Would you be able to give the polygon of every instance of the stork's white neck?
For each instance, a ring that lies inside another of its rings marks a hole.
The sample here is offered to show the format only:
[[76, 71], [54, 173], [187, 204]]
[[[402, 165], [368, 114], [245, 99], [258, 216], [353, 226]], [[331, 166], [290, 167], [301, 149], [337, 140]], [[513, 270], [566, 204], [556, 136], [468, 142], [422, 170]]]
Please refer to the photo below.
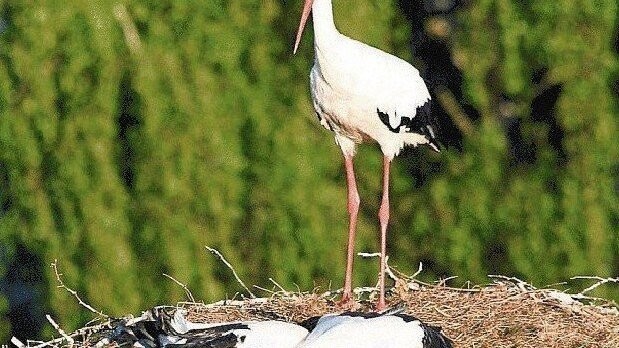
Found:
[[315, 0], [312, 6], [312, 11], [314, 30], [314, 37], [316, 47], [326, 45], [335, 38], [339, 33], [335, 26], [333, 18], [332, 1], [330, 0]]

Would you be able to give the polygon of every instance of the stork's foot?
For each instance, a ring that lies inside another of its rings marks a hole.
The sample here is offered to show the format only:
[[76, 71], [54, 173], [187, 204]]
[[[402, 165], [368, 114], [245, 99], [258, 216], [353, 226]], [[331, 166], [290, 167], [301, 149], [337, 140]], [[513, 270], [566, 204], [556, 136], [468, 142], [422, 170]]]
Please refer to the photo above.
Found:
[[344, 293], [340, 301], [336, 302], [335, 306], [342, 310], [352, 310], [356, 309], [359, 305], [358, 304], [354, 299], [353, 301], [352, 294], [350, 293]]
[[381, 299], [376, 305], [375, 307], [375, 311], [378, 312], [382, 312], [386, 309], [386, 305], [384, 300]]

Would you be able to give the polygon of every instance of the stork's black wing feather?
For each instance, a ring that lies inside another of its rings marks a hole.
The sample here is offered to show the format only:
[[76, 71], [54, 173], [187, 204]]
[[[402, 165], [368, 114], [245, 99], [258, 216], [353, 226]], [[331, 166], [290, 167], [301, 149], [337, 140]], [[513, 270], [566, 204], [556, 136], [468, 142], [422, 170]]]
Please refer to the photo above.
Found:
[[[377, 108], [377, 114], [380, 120], [391, 132], [400, 133], [402, 130], [407, 133], [416, 133], [425, 137], [428, 141], [431, 147], [436, 151], [440, 151], [441, 146], [437, 135], [438, 127], [438, 123], [436, 117], [432, 112], [431, 100], [429, 100], [417, 108], [414, 116], [399, 116], [400, 123], [395, 127], [392, 126], [389, 121], [389, 114], [386, 113]], [[397, 120], [397, 115], [395, 115]]]
[[423, 340], [422, 340], [424, 348], [452, 348], [452, 344], [453, 344], [451, 340], [441, 333], [442, 329], [440, 327], [427, 325], [426, 324], [422, 324], [425, 334]]

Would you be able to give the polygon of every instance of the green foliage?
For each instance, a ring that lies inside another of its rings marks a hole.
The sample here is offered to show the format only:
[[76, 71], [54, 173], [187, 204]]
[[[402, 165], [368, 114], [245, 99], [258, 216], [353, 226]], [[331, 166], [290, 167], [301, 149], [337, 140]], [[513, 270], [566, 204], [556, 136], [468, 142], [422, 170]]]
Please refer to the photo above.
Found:
[[[503, 259], [496, 260], [482, 253], [483, 271], [511, 271], [541, 285], [582, 274], [617, 275], [619, 249], [617, 238], [619, 207], [616, 189], [619, 149], [616, 145], [617, 129], [617, 108], [610, 87], [617, 72], [617, 60], [611, 47], [616, 28], [617, 3], [613, 1], [580, 2], [566, 1], [544, 2], [481, 1], [471, 6], [461, 15], [462, 25], [454, 54], [465, 75], [466, 93], [481, 113], [484, 122], [493, 122], [495, 130], [501, 122], [501, 94], [509, 96], [520, 119], [527, 145], [535, 149], [536, 159], [529, 165], [508, 164], [505, 149], [483, 146], [465, 150], [458, 163], [471, 163], [473, 167], [456, 173], [472, 179], [465, 184], [449, 175], [433, 184], [445, 180], [445, 185], [458, 185], [443, 191], [464, 193], [458, 201], [474, 211], [470, 221], [456, 219], [451, 226], [442, 226], [448, 230], [458, 230], [458, 234], [478, 230], [476, 234], [458, 237], [472, 245], [501, 246]], [[550, 138], [559, 136], [531, 107], [535, 98], [546, 89], [556, 85], [562, 86], [555, 112], [558, 123], [563, 132], [559, 151], [550, 142]], [[467, 142], [481, 144], [483, 137], [502, 137], [502, 133], [488, 134], [483, 131]], [[542, 69], [548, 70], [540, 83], [534, 83], [533, 74]], [[480, 274], [476, 264], [468, 266], [459, 273]], [[461, 213], [466, 209], [456, 204], [446, 208]], [[485, 200], [477, 210], [478, 196]]]
[[[270, 0], [218, 1], [153, 2], [129, 1], [122, 5], [99, 1], [26, 3], [13, 2], [0, 5], [0, 18], [8, 23], [0, 38], [0, 245], [22, 244], [48, 264], [57, 258], [64, 281], [89, 303], [115, 316], [182, 299], [184, 291], [161, 275], [166, 273], [187, 284], [198, 299], [216, 300], [240, 290], [228, 270], [203, 249], [206, 244], [220, 250], [248, 283], [268, 287], [270, 276], [288, 288], [339, 287], [343, 274], [347, 225], [346, 198], [341, 156], [331, 134], [316, 124], [309, 100], [308, 75], [312, 60], [311, 31], [307, 30], [298, 55], [291, 54], [301, 3]], [[456, 275], [479, 282], [490, 272], [518, 275], [541, 285], [584, 274], [617, 275], [619, 260], [617, 181], [617, 108], [609, 86], [618, 66], [611, 45], [618, 9], [614, 1], [572, 2], [485, 0], [463, 9], [453, 58], [465, 73], [464, 92], [482, 116], [476, 134], [464, 140], [463, 152], [447, 151], [437, 155], [420, 149], [396, 160], [392, 182], [393, 218], [389, 240], [391, 264], [411, 273], [422, 260], [432, 275]], [[409, 59], [408, 30], [393, 1], [365, 0], [361, 2], [335, 1], [335, 19], [342, 32]], [[357, 251], [377, 250], [377, 215], [382, 160], [375, 146], [361, 148], [356, 165], [362, 204]], [[563, 89], [555, 111], [564, 134], [562, 155], [549, 143], [550, 128], [531, 114], [531, 104], [541, 87], [530, 81], [534, 71], [547, 67], [545, 86], [560, 84]], [[535, 162], [524, 165], [512, 162], [498, 106], [501, 93], [513, 100], [527, 142], [536, 149]], [[46, 303], [65, 327], [74, 328], [88, 317], [68, 294], [57, 290], [52, 269], [45, 269]], [[375, 283], [378, 262], [356, 262], [355, 285]], [[417, 169], [434, 173], [423, 183], [415, 182], [409, 173]], [[8, 309], [0, 299], [0, 314]]]
[[[329, 134], [315, 125], [308, 100], [308, 73], [312, 52], [309, 48], [296, 58], [291, 55], [291, 44], [300, 4], [282, 4], [276, 1], [146, 3], [134, 1], [124, 6], [98, 2], [79, 2], [75, 4], [4, 4], [1, 12], [10, 25], [1, 35], [1, 127], [2, 201], [7, 203], [0, 229], [25, 245], [48, 263], [57, 258], [64, 280], [92, 305], [116, 316], [151, 305], [183, 299], [183, 290], [162, 276], [164, 272], [186, 283], [198, 298], [214, 300], [239, 290], [228, 271], [203, 250], [205, 244], [219, 249], [239, 270], [240, 275], [250, 283], [268, 286], [270, 276], [287, 286], [328, 286], [331, 279], [341, 278], [346, 227], [345, 190], [342, 184], [340, 154]], [[377, 1], [369, 9], [348, 4], [337, 10], [359, 18], [373, 17], [376, 27], [362, 27], [364, 37], [383, 47], [390, 47], [390, 21], [395, 15], [393, 3]], [[84, 321], [72, 297], [54, 288], [55, 278], [51, 270], [46, 271], [50, 305], [64, 324], [73, 327]], [[374, 278], [375, 264], [368, 271], [359, 270], [359, 278]], [[380, 9], [381, 16], [373, 16], [373, 7]], [[364, 239], [374, 245], [373, 233]]]
[[[9, 319], [6, 315], [9, 311], [9, 306], [8, 299], [4, 296], [0, 296], [0, 339], [4, 339], [10, 336], [11, 330], [11, 324]], [[5, 278], [7, 273], [6, 261], [8, 261], [12, 255], [13, 251], [12, 245], [9, 245], [8, 241], [2, 238], [8, 236], [5, 234], [0, 234], [0, 245], [7, 246], [0, 251], [0, 261], [3, 263], [0, 263], [0, 278]]]

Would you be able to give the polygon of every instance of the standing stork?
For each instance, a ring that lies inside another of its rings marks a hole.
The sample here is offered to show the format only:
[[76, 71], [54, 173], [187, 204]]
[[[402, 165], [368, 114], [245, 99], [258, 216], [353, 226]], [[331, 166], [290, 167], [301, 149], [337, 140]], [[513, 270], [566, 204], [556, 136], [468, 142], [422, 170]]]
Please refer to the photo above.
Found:
[[407, 145], [427, 144], [435, 150], [440, 151], [434, 131], [436, 126], [430, 114], [430, 94], [417, 69], [402, 59], [342, 35], [335, 27], [331, 0], [305, 0], [294, 48], [296, 54], [309, 13], [313, 14], [315, 58], [310, 75], [311, 96], [318, 119], [323, 126], [335, 133], [335, 140], [343, 151], [348, 190], [349, 233], [348, 238], [347, 263], [342, 303], [349, 302], [352, 296], [352, 274], [356, 223], [360, 203], [353, 166], [356, 145], [368, 140], [377, 141], [384, 155], [383, 166], [383, 193], [378, 215], [380, 223], [381, 245], [380, 273], [379, 277], [380, 293], [377, 310], [385, 309], [384, 284], [387, 227], [389, 219], [389, 176], [391, 160]]

